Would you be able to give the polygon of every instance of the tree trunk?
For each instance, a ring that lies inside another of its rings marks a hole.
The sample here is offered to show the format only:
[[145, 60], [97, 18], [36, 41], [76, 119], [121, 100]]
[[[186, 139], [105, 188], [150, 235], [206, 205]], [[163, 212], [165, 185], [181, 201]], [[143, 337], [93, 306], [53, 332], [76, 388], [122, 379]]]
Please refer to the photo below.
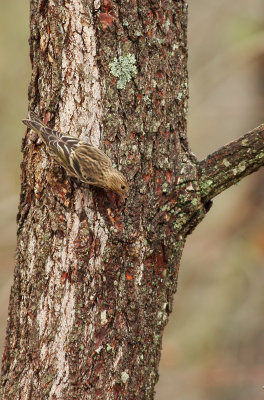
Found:
[[[153, 399], [160, 355], [162, 334], [172, 307], [172, 299], [176, 289], [179, 264], [186, 237], [202, 219], [210, 207], [212, 197], [240, 179], [263, 165], [263, 126], [251, 135], [199, 163], [190, 151], [186, 136], [186, 117], [188, 93], [186, 32], [187, 22], [187, 6], [185, 1], [90, 1], [75, 0], [59, 1], [31, 0], [30, 44], [33, 73], [29, 91], [29, 108], [36, 111], [50, 126], [78, 137], [104, 150], [128, 179], [130, 187], [129, 199], [122, 204], [117, 197], [98, 188], [87, 187], [68, 177], [64, 170], [47, 153], [41, 141], [28, 131], [23, 143], [22, 184], [18, 218], [18, 240], [15, 275], [11, 294], [6, 344], [2, 368], [1, 399], [59, 399], [63, 400], [100, 399]], [[256, 137], [255, 152], [251, 153], [251, 137]], [[238, 156], [232, 158], [232, 146], [236, 146]]]

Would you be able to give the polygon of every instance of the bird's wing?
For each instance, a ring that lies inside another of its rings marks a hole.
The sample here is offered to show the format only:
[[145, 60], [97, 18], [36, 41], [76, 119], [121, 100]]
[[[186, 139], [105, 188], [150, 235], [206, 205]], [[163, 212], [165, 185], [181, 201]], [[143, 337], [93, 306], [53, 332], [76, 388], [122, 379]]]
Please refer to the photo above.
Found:
[[55, 157], [58, 162], [67, 170], [70, 175], [76, 176], [75, 171], [71, 167], [69, 157], [72, 151], [79, 145], [80, 140], [69, 135], [65, 135], [62, 133], [51, 129], [44, 125], [34, 112], [29, 112], [29, 118], [31, 119], [21, 120], [25, 125], [36, 132], [42, 139], [46, 145], [48, 151], [51, 155]]
[[78, 175], [81, 180], [87, 183], [94, 184], [104, 187], [105, 176], [108, 170], [112, 167], [112, 163], [108, 156], [107, 156], [99, 149], [82, 142], [75, 150], [71, 155], [70, 159], [72, 167]]

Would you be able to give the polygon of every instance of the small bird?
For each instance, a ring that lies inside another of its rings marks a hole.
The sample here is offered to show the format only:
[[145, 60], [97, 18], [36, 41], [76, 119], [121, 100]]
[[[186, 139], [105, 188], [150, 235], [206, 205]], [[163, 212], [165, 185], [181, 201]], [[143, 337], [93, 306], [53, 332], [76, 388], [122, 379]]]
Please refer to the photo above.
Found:
[[65, 168], [69, 175], [77, 178], [82, 182], [109, 190], [117, 194], [122, 197], [127, 197], [128, 191], [128, 184], [124, 175], [112, 166], [111, 159], [99, 149], [75, 137], [51, 129], [46, 126], [42, 122], [34, 112], [30, 111], [29, 118], [22, 121], [25, 125], [36, 132], [42, 139], [46, 145], [49, 153]]

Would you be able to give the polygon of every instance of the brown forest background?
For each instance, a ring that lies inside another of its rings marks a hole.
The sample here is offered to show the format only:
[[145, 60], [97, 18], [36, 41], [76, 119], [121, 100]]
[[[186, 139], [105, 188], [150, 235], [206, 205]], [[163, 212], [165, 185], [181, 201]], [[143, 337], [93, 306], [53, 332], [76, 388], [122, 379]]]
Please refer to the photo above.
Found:
[[[259, 399], [263, 397], [264, 343], [264, 297], [263, 293], [264, 271], [264, 171], [260, 171], [215, 199], [213, 208], [207, 217], [188, 239], [182, 262], [179, 279], [178, 291], [175, 297], [174, 310], [165, 333], [156, 399], [208, 400]], [[241, 0], [235, 3], [228, 0], [189, 0], [189, 53], [190, 91], [188, 126], [189, 139], [194, 153], [201, 159], [220, 146], [236, 138], [264, 121], [264, 0]], [[1, 354], [3, 349], [9, 294], [13, 271], [16, 236], [15, 220], [20, 188], [19, 180], [21, 156], [20, 149], [24, 128], [20, 122], [27, 114], [27, 88], [30, 78], [29, 49], [28, 45], [29, 29], [29, 2], [12, 0], [0, 3], [0, 117], [1, 146], [0, 169], [0, 345]]]

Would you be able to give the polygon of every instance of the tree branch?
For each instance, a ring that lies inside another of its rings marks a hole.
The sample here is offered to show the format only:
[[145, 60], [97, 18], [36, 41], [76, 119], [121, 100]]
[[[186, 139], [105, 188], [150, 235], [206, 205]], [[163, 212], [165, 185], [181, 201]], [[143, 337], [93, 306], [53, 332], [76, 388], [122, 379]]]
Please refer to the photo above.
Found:
[[198, 171], [201, 193], [201, 197], [205, 203], [229, 187], [239, 182], [244, 177], [256, 171], [262, 166], [264, 165], [264, 123], [258, 127], [236, 140], [224, 146], [201, 161], [198, 165]]

